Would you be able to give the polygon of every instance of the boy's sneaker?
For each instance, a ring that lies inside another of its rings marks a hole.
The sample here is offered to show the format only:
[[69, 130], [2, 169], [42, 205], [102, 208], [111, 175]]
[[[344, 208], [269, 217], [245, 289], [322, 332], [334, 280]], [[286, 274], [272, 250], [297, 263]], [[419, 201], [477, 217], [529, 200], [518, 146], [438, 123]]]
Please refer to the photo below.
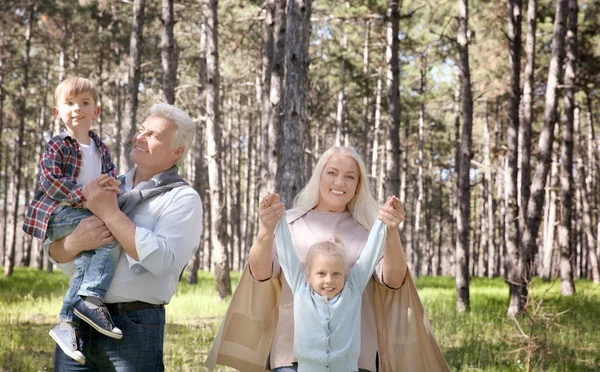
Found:
[[85, 364], [85, 358], [79, 347], [79, 338], [78, 329], [67, 323], [64, 322], [57, 325], [49, 331], [49, 334], [54, 340], [66, 355], [81, 364]]
[[94, 309], [88, 307], [84, 301], [80, 300], [75, 304], [74, 312], [79, 318], [87, 323], [99, 332], [109, 337], [116, 339], [121, 339], [123, 335], [121, 330], [115, 326], [106, 306], [101, 306]]

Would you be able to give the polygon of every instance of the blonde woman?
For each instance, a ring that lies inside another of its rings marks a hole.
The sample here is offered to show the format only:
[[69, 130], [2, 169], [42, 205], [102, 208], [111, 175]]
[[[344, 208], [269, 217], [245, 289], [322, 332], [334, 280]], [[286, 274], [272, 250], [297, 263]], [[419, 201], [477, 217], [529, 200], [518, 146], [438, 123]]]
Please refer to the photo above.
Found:
[[370, 193], [364, 162], [352, 147], [333, 147], [326, 151], [318, 161], [308, 183], [295, 199], [295, 208], [286, 212], [277, 194], [267, 195], [259, 204], [259, 231], [250, 252], [248, 265], [234, 296], [206, 363], [212, 369], [216, 363], [230, 366], [243, 371], [259, 371], [270, 370], [280, 372], [297, 371], [297, 361], [293, 351], [294, 328], [292, 292], [282, 273], [274, 243], [274, 231], [278, 220], [285, 214], [298, 258], [304, 263], [309, 247], [327, 235], [336, 234], [344, 241], [349, 268], [356, 262], [366, 243], [370, 230], [377, 217], [384, 222], [387, 230], [382, 257], [363, 293], [361, 313], [361, 345], [358, 363], [359, 371], [446, 371], [447, 367], [430, 327], [408, 270], [398, 228], [406, 213], [398, 201], [384, 205], [378, 213], [379, 207]]

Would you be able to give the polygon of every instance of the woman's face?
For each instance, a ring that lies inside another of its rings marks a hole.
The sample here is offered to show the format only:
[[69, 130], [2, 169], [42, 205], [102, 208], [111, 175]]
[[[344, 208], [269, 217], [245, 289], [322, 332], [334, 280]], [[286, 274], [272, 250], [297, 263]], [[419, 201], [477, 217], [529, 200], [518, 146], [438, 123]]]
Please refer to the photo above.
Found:
[[339, 152], [334, 152], [327, 161], [320, 176], [319, 193], [319, 202], [315, 208], [316, 211], [331, 212], [342, 212], [347, 210], [347, 206], [354, 196], [359, 182], [360, 172], [358, 164], [355, 159]]

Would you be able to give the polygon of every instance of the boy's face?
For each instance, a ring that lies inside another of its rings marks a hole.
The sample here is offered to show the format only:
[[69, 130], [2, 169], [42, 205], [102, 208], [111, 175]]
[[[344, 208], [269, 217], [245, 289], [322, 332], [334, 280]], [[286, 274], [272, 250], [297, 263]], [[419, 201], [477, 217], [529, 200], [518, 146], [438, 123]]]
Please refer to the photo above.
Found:
[[90, 92], [85, 92], [69, 97], [61, 96], [57, 105], [54, 109], [54, 115], [60, 117], [65, 124], [68, 130], [71, 135], [80, 134], [87, 136], [89, 130], [91, 126], [92, 121], [95, 120], [99, 113], [99, 109]]
[[343, 260], [342, 258], [336, 255], [316, 254], [312, 257], [312, 261], [309, 266], [308, 275], [308, 281], [315, 292], [324, 297], [331, 299], [341, 292], [345, 283], [346, 271]]

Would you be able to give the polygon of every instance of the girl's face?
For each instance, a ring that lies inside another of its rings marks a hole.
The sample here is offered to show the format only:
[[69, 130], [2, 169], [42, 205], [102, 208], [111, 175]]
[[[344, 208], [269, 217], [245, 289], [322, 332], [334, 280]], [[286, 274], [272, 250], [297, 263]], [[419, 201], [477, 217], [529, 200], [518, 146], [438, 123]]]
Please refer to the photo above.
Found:
[[358, 164], [353, 157], [338, 152], [334, 152], [327, 161], [320, 176], [319, 193], [319, 201], [314, 210], [325, 212], [342, 212], [347, 210], [347, 206], [354, 196], [358, 187], [360, 172]]
[[315, 292], [324, 297], [331, 299], [341, 292], [345, 284], [346, 270], [342, 257], [336, 255], [332, 255], [317, 253], [312, 258], [312, 262], [309, 263], [308, 268], [308, 281]]

